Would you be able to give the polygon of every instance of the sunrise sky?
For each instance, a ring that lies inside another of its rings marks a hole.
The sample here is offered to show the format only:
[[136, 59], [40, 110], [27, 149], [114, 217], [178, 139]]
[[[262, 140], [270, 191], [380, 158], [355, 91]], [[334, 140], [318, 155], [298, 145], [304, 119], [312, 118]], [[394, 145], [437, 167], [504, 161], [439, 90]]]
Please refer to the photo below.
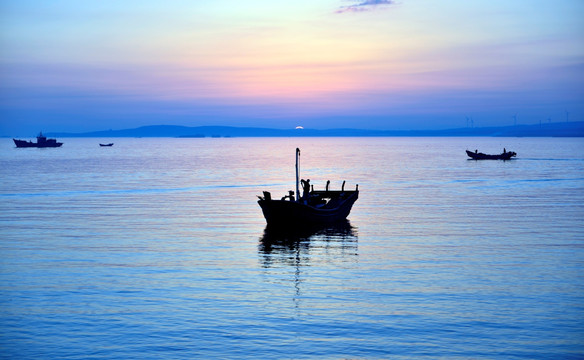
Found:
[[0, 0], [0, 135], [33, 135], [40, 130], [77, 132], [128, 128], [153, 124], [251, 126], [281, 128], [304, 128], [431, 129], [465, 127], [470, 117], [476, 126], [511, 125], [515, 122], [532, 125], [541, 121], [584, 121], [584, 0], [496, 0], [486, 1], [450, 0], [324, 0], [262, 1], [257, 0], [171, 1], [54, 0], [50, 1]]

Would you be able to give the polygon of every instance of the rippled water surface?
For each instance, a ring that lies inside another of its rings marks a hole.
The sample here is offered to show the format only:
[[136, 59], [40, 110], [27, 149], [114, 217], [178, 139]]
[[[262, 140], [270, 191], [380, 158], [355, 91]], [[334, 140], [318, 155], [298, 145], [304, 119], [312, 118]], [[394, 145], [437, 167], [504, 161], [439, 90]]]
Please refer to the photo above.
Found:
[[[0, 139], [0, 359], [258, 359], [438, 359], [576, 359], [584, 357], [584, 141], [580, 139], [452, 138], [318, 138], [120, 139], [110, 149], [97, 146], [111, 139], [64, 139], [62, 149], [16, 149], [9, 139]], [[255, 196], [268, 189], [277, 198], [294, 188], [294, 148], [301, 147], [301, 176], [322, 189], [329, 178], [334, 190], [346, 179], [348, 189], [359, 183], [360, 195], [347, 224], [295, 237], [268, 232]], [[498, 154], [505, 147], [519, 154], [513, 161], [471, 161], [464, 154], [465, 148]]]

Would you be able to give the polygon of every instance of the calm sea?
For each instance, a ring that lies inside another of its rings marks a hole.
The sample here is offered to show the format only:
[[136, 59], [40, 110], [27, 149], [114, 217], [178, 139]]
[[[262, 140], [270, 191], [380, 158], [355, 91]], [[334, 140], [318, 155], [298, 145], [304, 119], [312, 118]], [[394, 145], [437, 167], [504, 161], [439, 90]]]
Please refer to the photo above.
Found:
[[[121, 139], [62, 139], [65, 144], [59, 149], [15, 149], [10, 139], [0, 139], [0, 359], [578, 359], [584, 358], [584, 139], [561, 138], [273, 138]], [[360, 196], [345, 226], [295, 238], [265, 233], [265, 222], [255, 197], [267, 189], [277, 198], [294, 188], [294, 148], [301, 147], [301, 176], [321, 189], [329, 179], [334, 190], [346, 179], [348, 189], [359, 183]], [[464, 149], [498, 153], [505, 147], [518, 153], [516, 161], [468, 161]], [[99, 148], [99, 142], [116, 142], [112, 148]]]

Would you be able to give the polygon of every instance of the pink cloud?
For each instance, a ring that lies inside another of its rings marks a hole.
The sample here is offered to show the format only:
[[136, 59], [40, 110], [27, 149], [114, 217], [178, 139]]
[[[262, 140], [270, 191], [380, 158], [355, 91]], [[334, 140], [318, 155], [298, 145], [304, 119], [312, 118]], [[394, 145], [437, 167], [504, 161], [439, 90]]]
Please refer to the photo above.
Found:
[[362, 2], [348, 6], [343, 6], [338, 9], [335, 13], [356, 12], [369, 11], [376, 7], [386, 5], [393, 5], [397, 3], [393, 0], [364, 0]]

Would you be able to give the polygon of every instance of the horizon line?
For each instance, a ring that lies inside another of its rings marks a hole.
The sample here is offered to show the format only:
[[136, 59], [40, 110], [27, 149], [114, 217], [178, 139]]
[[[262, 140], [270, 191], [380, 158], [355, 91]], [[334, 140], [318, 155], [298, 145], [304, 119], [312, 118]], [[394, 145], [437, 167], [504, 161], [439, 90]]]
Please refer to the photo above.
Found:
[[[572, 137], [584, 137], [584, 121], [573, 121], [569, 122], [550, 122], [535, 124], [521, 124], [501, 126], [473, 127], [466, 127], [443, 129], [399, 130], [386, 130], [355, 128], [334, 128], [324, 129], [302, 128], [273, 128], [246, 126], [210, 125], [193, 126], [160, 124], [156, 125], [144, 125], [133, 128], [115, 130], [111, 129], [94, 131], [78, 132], [55, 131], [49, 132], [43, 131], [47, 136], [60, 137], [186, 137], [290, 137], [345, 136], [366, 137], [379, 136], [383, 137], [400, 136], [470, 136], [551, 137], [555, 136]], [[3, 139], [21, 135], [2, 135]]]

